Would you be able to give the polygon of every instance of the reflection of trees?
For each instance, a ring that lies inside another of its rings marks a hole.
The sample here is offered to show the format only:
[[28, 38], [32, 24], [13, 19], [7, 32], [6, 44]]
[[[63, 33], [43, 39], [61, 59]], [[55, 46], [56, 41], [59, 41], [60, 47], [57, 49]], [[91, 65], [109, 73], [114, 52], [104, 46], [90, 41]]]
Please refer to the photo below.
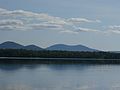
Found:
[[11, 71], [12, 70], [17, 70], [23, 67], [21, 66], [23, 65], [10, 65], [8, 64], [4, 65], [6, 64], [1, 64], [0, 67], [1, 70]]
[[12, 71], [18, 70], [24, 68], [31, 69], [35, 69], [40, 65], [35, 64], [37, 65], [33, 64], [0, 64], [0, 69], [3, 70], [10, 71], [14, 70]]
[[66, 64], [68, 65], [64, 64], [59, 64], [55, 65], [57, 64], [51, 64], [53, 65], [48, 65], [48, 66], [50, 69], [58, 71], [59, 70], [73, 70], [71, 69], [76, 70], [83, 70], [89, 68], [91, 65], [77, 64]]
[[[95, 63], [99, 64], [103, 64], [107, 63], [107, 64], [111, 63], [113, 64], [117, 64], [119, 63], [120, 65], [120, 53], [103, 52], [82, 52], [66, 51], [45, 51], [47, 50], [39, 51], [26, 50], [20, 49], [0, 49], [0, 63], [6, 63], [4, 64], [9, 63], [7, 64], [11, 63], [18, 64], [18, 63], [25, 64], [39, 64], [37, 63], [44, 64], [73, 64], [86, 63], [97, 64]], [[34, 68], [33, 66], [29, 68]], [[114, 59], [119, 59], [117, 60], [113, 60]], [[108, 60], [111, 59], [112, 59], [112, 60]], [[5, 58], [2, 58], [3, 57]]]

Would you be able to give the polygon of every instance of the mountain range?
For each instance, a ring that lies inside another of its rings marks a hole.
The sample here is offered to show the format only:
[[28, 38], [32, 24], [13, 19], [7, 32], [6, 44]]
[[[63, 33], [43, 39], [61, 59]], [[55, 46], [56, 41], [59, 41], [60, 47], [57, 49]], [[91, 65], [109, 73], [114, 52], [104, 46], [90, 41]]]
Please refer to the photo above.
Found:
[[46, 48], [42, 48], [38, 46], [34, 45], [29, 45], [25, 46], [11, 41], [6, 41], [8, 42], [4, 42], [0, 44], [0, 49], [20, 49], [33, 50], [56, 50], [69, 51], [92, 51], [90, 52], [95, 51], [99, 51], [95, 49], [94, 49], [81, 45], [70, 45], [60, 44], [56, 44]]

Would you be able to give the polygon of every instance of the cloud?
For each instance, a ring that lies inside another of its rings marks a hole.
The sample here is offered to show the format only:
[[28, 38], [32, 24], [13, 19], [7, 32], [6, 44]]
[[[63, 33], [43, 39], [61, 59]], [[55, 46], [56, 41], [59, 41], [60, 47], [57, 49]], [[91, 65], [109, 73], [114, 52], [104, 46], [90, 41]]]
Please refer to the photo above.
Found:
[[43, 23], [41, 24], [31, 24], [30, 27], [32, 27], [34, 29], [62, 29], [62, 25], [50, 24]]
[[78, 34], [78, 32], [70, 30], [66, 30], [59, 32], [61, 33], [65, 33], [74, 34]]
[[110, 25], [112, 26], [108, 26], [108, 30], [105, 32], [109, 33], [113, 33], [120, 34], [120, 25]]
[[9, 20], [1, 20], [0, 22], [0, 26], [5, 26], [12, 25], [23, 26], [24, 25], [22, 21], [20, 20], [13, 20], [7, 19]]
[[87, 23], [92, 23], [92, 24], [96, 23], [100, 23], [102, 21], [95, 19], [95, 20], [84, 18], [76, 17], [78, 18], [63, 18], [54, 16], [44, 13], [37, 13], [29, 11], [21, 10], [9, 10], [1, 8], [0, 9], [0, 30], [4, 31], [9, 30], [9, 31], [14, 30], [19, 30], [23, 31], [28, 30], [56, 30], [62, 33], [79, 34], [77, 33], [84, 32], [89, 32], [96, 33], [94, 32], [101, 33], [105, 33], [116, 34], [120, 34], [120, 25], [113, 25], [109, 26], [104, 30], [98, 30], [85, 27], [84, 29], [82, 26], [84, 24], [80, 24], [82, 23], [86, 24]]
[[114, 29], [120, 29], [120, 25], [112, 25], [107, 28]]
[[92, 29], [79, 27], [77, 30], [77, 32], [101, 32], [98, 30]]
[[120, 34], [120, 30], [109, 30], [110, 33], [113, 33]]
[[51, 16], [45, 13], [36, 13], [22, 10], [18, 10], [10, 11], [4, 9], [0, 9], [0, 11], [3, 11], [1, 12], [0, 12], [0, 16], [3, 17], [9, 18], [13, 18], [16, 19], [14, 18], [19, 19], [25, 19], [26, 17], [26, 20], [34, 20], [42, 22], [47, 22], [61, 24], [67, 24], [67, 22], [65, 22], [65, 20], [59, 17], [57, 17]]
[[82, 23], [91, 23], [95, 22], [98, 23], [102, 21], [98, 20], [91, 20], [84, 18], [71, 18], [66, 21], [73, 23], [79, 23], [77, 24]]
[[76, 32], [76, 28], [75, 27], [79, 28], [77, 31], [92, 32], [96, 32], [96, 30], [89, 29], [85, 28], [80, 28], [78, 27], [78, 23], [80, 25], [82, 23], [98, 23], [101, 21], [99, 20], [91, 20], [84, 18], [67, 18], [67, 19], [65, 18], [57, 17], [50, 15], [49, 15], [45, 13], [37, 13], [28, 11], [20, 10], [13, 10], [13, 11], [5, 9], [0, 8], [0, 30], [58, 30], [63, 33], [77, 33], [79, 32]]
[[19, 29], [23, 29], [24, 25], [24, 23], [20, 20], [12, 20], [14, 19], [10, 20], [12, 19], [9, 19], [5, 20], [1, 20], [0, 23], [0, 30], [15, 30], [13, 29], [18, 30]]

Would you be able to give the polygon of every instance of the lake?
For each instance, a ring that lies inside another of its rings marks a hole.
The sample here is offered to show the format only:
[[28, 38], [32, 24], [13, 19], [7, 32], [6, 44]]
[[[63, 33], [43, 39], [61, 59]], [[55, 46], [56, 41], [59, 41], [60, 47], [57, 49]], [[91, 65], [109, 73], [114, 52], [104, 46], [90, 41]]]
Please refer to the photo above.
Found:
[[99, 65], [81, 64], [59, 64], [0, 64], [0, 90], [120, 90], [120, 65]]

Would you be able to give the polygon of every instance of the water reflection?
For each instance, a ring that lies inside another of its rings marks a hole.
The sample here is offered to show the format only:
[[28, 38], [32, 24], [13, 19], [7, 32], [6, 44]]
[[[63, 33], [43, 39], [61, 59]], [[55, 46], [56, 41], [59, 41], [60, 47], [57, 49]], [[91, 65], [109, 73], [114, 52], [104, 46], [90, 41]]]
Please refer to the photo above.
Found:
[[45, 66], [49, 68], [49, 69], [58, 70], [56, 71], [61, 70], [66, 70], [71, 68], [72, 69], [81, 70], [86, 69], [90, 66], [92, 65], [75, 64], [76, 65], [70, 64], [0, 64], [0, 70], [13, 71], [18, 70], [23, 68], [32, 69], [36, 69], [42, 67], [40, 66]]
[[50, 69], [58, 71], [63, 70], [83, 70], [88, 68], [92, 65], [80, 64], [66, 64], [68, 65], [64, 64], [56, 64], [58, 65], [53, 64], [55, 65], [50, 65], [48, 66]]
[[37, 64], [0, 64], [0, 70], [11, 71], [13, 71], [18, 70], [23, 68], [32, 69], [37, 69], [35, 68], [40, 67], [40, 63], [39, 65]]
[[8, 85], [6, 86], [0, 86], [0, 90], [120, 90], [120, 86], [118, 87], [112, 87], [114, 86], [106, 87], [100, 87], [92, 86], [94, 87], [90, 86], [87, 86], [87, 85], [79, 87], [45, 87], [37, 88], [25, 85]]
[[78, 65], [69, 64], [65, 65], [65, 64], [27, 64], [0, 64], [0, 90], [120, 90], [120, 77], [119, 79], [120, 71], [120, 66], [118, 65], [90, 65], [76, 64]]

